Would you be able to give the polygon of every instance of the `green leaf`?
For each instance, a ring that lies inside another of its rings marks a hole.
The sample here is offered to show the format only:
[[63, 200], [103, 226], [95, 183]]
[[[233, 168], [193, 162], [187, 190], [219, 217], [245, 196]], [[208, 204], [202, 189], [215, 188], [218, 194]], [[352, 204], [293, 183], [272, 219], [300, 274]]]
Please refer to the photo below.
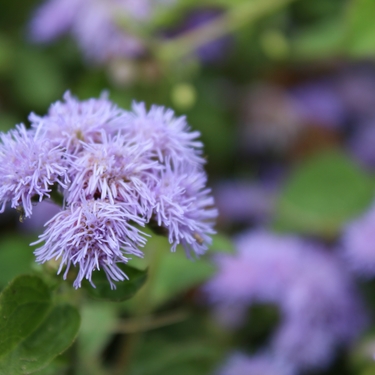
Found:
[[[151, 310], [170, 300], [207, 280], [214, 274], [215, 270], [213, 263], [203, 257], [198, 259], [188, 259], [182, 246], [178, 246], [176, 252], [169, 251], [171, 246], [165, 236], [153, 236], [147, 243], [144, 250], [146, 255], [144, 259], [137, 260], [138, 267], [148, 267], [150, 275], [145, 287], [135, 298], [127, 303], [127, 307], [131, 309], [134, 308], [140, 304], [144, 304], [143, 300], [147, 299], [147, 305]], [[217, 250], [226, 250], [227, 245], [223, 240], [223, 245], [218, 245], [221, 249]]]
[[316, 25], [298, 31], [292, 40], [291, 43], [292, 56], [296, 59], [308, 59], [313, 60], [322, 59], [326, 59], [331, 57], [340, 55], [342, 52], [342, 46], [346, 30], [342, 17], [338, 17], [335, 19], [331, 19], [327, 21], [323, 21]]
[[73, 342], [78, 332], [80, 323], [80, 319], [78, 311], [71, 305], [56, 305], [50, 312], [39, 327], [28, 337], [23, 341], [12, 351], [0, 359], [0, 374], [22, 375], [31, 373], [41, 369], [46, 366], [58, 355], [67, 349]]
[[160, 262], [157, 276], [151, 297], [154, 305], [159, 305], [180, 294], [189, 290], [189, 289], [198, 285], [205, 281], [215, 273], [215, 266], [207, 260], [203, 259], [199, 259], [193, 260], [187, 259], [185, 253], [182, 249], [178, 249], [175, 253], [169, 252], [167, 247], [166, 252]]
[[327, 151], [314, 156], [302, 163], [292, 174], [281, 192], [276, 211], [275, 229], [331, 237], [337, 235], [341, 227], [346, 221], [359, 214], [368, 207], [373, 198], [374, 192], [373, 180], [348, 157], [339, 151]]
[[32, 271], [32, 265], [35, 264], [35, 257], [28, 243], [32, 242], [32, 237], [26, 236], [3, 235], [0, 240], [0, 270], [0, 287], [3, 287], [14, 278], [19, 275], [29, 273]]
[[348, 9], [346, 26], [347, 24], [347, 31], [345, 45], [348, 52], [353, 56], [358, 57], [373, 56], [375, 53], [375, 25], [374, 21], [375, 7], [375, 2], [372, 0], [352, 0]]
[[[30, 335], [41, 323], [47, 314], [51, 306], [51, 299], [50, 292], [46, 284], [38, 276], [19, 276], [8, 285], [3, 291], [0, 296], [0, 358], [15, 348], [19, 343]], [[11, 372], [6, 373], [11, 375]]]
[[132, 298], [143, 285], [147, 278], [147, 271], [142, 271], [124, 264], [118, 264], [119, 268], [128, 276], [129, 280], [125, 280], [116, 284], [116, 289], [111, 289], [111, 288], [105, 273], [103, 270], [93, 272], [92, 280], [96, 287], [95, 288], [86, 280], [81, 284], [91, 296], [98, 299], [116, 302], [120, 302]]

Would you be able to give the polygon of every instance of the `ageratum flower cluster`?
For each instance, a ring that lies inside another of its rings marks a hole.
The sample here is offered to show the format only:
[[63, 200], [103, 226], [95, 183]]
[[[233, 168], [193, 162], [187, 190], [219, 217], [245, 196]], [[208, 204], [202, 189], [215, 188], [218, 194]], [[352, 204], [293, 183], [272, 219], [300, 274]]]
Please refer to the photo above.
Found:
[[94, 0], [46, 0], [36, 9], [29, 28], [29, 35], [33, 41], [41, 43], [48, 43], [67, 33], [71, 34], [78, 44], [88, 61], [101, 64], [116, 58], [137, 58], [145, 52], [145, 43], [140, 37], [129, 31], [129, 27], [123, 26], [136, 22], [143, 25], [151, 19], [158, 6], [173, 2], [164, 0]]
[[68, 92], [64, 96], [64, 100], [52, 104], [46, 116], [30, 115], [31, 129], [21, 125], [1, 136], [0, 153], [0, 202], [2, 213], [9, 201], [11, 207], [21, 210], [26, 218], [31, 217], [34, 203], [59, 192], [64, 198], [64, 208], [46, 223], [45, 231], [34, 244], [43, 243], [35, 252], [37, 262], [42, 263], [53, 259], [61, 261], [58, 273], [65, 269], [64, 279], [72, 266], [80, 268], [73, 287], [79, 288], [83, 279], [88, 279], [92, 283], [92, 271], [103, 269], [112, 288], [116, 288], [114, 282], [123, 280], [127, 277], [117, 264], [129, 262], [128, 256], [143, 256], [141, 249], [146, 242], [146, 235], [139, 229], [150, 223], [167, 233], [172, 250], [175, 251], [178, 244], [182, 244], [188, 256], [203, 254], [209, 246], [217, 211], [213, 206], [214, 202], [206, 185], [207, 178], [203, 168], [202, 143], [197, 140], [199, 133], [191, 131], [184, 117], [175, 117], [174, 111], [153, 105], [148, 112], [143, 103], [134, 103], [131, 112], [120, 109], [105, 96], [80, 102]]

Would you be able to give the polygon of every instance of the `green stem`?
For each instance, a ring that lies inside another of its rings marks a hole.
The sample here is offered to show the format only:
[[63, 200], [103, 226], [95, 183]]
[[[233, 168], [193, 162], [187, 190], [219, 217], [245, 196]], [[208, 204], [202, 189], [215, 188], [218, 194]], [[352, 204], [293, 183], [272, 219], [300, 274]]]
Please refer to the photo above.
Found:
[[[150, 302], [152, 299], [153, 286], [155, 285], [154, 281], [157, 275], [162, 253], [166, 249], [160, 249], [160, 246], [156, 246], [156, 249], [150, 254], [149, 269], [149, 275], [146, 283], [139, 293], [136, 300], [136, 311], [135, 315], [137, 318], [140, 325], [145, 325], [148, 319], [152, 309]], [[119, 355], [114, 368], [114, 375], [121, 375], [126, 374], [127, 370], [129, 369], [136, 352], [142, 340], [142, 331], [138, 331], [133, 333], [123, 336], [120, 345]]]
[[198, 48], [210, 42], [226, 35], [236, 30], [245, 25], [255, 21], [264, 16], [276, 11], [295, 0], [262, 0], [250, 1], [248, 0], [235, 7], [231, 8], [221, 16], [208, 23], [205, 24], [169, 41], [162, 43], [155, 52], [161, 60], [167, 61], [178, 60], [189, 54]]

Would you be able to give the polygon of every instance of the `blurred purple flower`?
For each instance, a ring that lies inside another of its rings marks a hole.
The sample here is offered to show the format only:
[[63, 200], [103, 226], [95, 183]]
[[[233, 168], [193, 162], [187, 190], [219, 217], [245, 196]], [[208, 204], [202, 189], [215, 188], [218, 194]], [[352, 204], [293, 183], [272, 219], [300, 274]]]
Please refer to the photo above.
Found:
[[150, 18], [154, 8], [159, 2], [153, 3], [149, 0], [107, 0], [103, 1], [91, 0], [48, 0], [37, 9], [30, 24], [30, 30], [31, 38], [37, 42], [49, 42], [64, 33], [69, 32], [74, 36], [89, 62], [103, 63], [114, 58], [135, 58], [144, 52], [143, 41], [120, 26], [122, 22], [142, 22]]
[[[168, 30], [163, 34], [168, 38], [174, 38], [193, 31], [199, 27], [203, 27], [212, 22], [222, 15], [223, 11], [219, 9], [211, 8], [205, 8], [201, 7], [190, 12], [181, 20], [177, 26]], [[204, 63], [213, 63], [223, 59], [228, 53], [228, 51], [233, 41], [231, 36], [225, 36], [209, 42], [198, 48], [195, 52], [199, 59]]]
[[285, 363], [269, 354], [259, 354], [250, 356], [240, 353], [234, 353], [227, 359], [225, 364], [219, 371], [214, 374], [219, 375], [296, 375], [297, 373], [289, 363]]
[[347, 261], [349, 267], [358, 274], [369, 277], [375, 276], [375, 233], [374, 229], [375, 225], [375, 205], [374, 203], [366, 213], [350, 222], [344, 227], [341, 241], [344, 259]]
[[347, 69], [338, 75], [336, 85], [338, 93], [342, 99], [346, 110], [354, 119], [362, 121], [372, 117], [375, 115], [375, 70], [372, 64], [367, 66], [362, 64], [358, 64]]
[[351, 137], [348, 141], [348, 146], [347, 144], [349, 150], [363, 166], [370, 168], [375, 168], [375, 151], [374, 147], [375, 139], [375, 119], [374, 119], [363, 124], [357, 124]]
[[298, 109], [302, 118], [306, 123], [311, 124], [335, 128], [342, 126], [346, 118], [346, 110], [343, 101], [332, 82], [326, 81], [328, 82], [306, 83], [292, 88], [291, 93], [298, 107]]
[[263, 222], [270, 218], [274, 210], [277, 194], [277, 187], [267, 185], [261, 182], [239, 181], [227, 181], [217, 184], [213, 190], [217, 206], [222, 220], [228, 223], [239, 222], [246, 222], [250, 221]]
[[[237, 255], [222, 254], [216, 258], [218, 273], [204, 288], [212, 302], [216, 307], [216, 313], [227, 326], [237, 327], [243, 324], [247, 307], [256, 302], [273, 303], [278, 305], [282, 314], [282, 322], [270, 342], [270, 347], [274, 355], [303, 369], [323, 367], [329, 363], [337, 347], [350, 344], [364, 326], [365, 318], [359, 298], [356, 293], [350, 277], [343, 266], [336, 257], [324, 251], [314, 244], [306, 242], [296, 237], [275, 235], [264, 231], [247, 232], [237, 239]], [[234, 309], [238, 321], [230, 320], [230, 309]]]
[[113, 281], [122, 281], [127, 277], [116, 263], [127, 263], [128, 259], [126, 255], [144, 256], [138, 248], [143, 246], [146, 241], [139, 230], [130, 221], [144, 226], [144, 222], [139, 217], [132, 215], [120, 204], [112, 204], [107, 201], [82, 199], [82, 201], [73, 203], [65, 210], [57, 214], [46, 224], [47, 228], [38, 241], [30, 245], [33, 245], [44, 241], [45, 245], [35, 250], [36, 262], [43, 263], [53, 259], [57, 260], [61, 259], [58, 275], [66, 265], [64, 280], [71, 266], [79, 266], [79, 271], [73, 285], [76, 289], [81, 287], [81, 282], [85, 277], [95, 287], [91, 279], [92, 272], [102, 268], [106, 274], [112, 289], [116, 287]]
[[39, 139], [31, 130], [26, 130], [25, 126], [22, 124], [7, 133], [1, 133], [0, 156], [0, 201], [1, 207], [0, 212], [4, 212], [7, 202], [11, 202], [11, 207], [16, 208], [21, 207], [26, 217], [30, 217], [32, 213], [32, 201], [36, 196], [40, 202], [44, 197], [50, 197], [50, 193], [54, 184], [60, 185], [61, 187], [66, 188], [68, 183], [67, 166], [62, 163], [64, 153], [60, 147], [53, 147], [48, 139]]

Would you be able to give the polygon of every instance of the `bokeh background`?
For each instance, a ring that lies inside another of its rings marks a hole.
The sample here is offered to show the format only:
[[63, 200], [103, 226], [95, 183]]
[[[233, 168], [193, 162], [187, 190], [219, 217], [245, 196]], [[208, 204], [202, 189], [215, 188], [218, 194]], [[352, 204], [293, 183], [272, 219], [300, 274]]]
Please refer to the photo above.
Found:
[[[3, 0], [0, 6], [0, 128], [4, 133], [20, 122], [26, 123], [31, 111], [41, 115], [68, 90], [82, 100], [108, 92], [110, 99], [129, 110], [133, 100], [170, 107], [179, 115], [186, 115], [192, 129], [200, 131], [207, 160], [206, 169], [219, 212], [213, 244], [205, 257], [194, 261], [186, 260], [182, 251], [169, 255], [167, 240], [160, 236], [147, 245], [150, 256], [136, 266], [150, 270], [148, 285], [134, 300], [120, 304], [86, 301], [82, 305], [82, 326], [76, 345], [39, 374], [226, 375], [339, 374], [375, 375], [375, 207], [375, 1], [369, 0], [89, 0], [12, 1]], [[36, 267], [30, 242], [35, 241], [45, 222], [58, 209], [51, 203], [46, 202], [36, 207], [33, 219], [20, 223], [16, 212], [7, 211], [0, 218], [0, 289], [17, 274], [30, 272]]]

